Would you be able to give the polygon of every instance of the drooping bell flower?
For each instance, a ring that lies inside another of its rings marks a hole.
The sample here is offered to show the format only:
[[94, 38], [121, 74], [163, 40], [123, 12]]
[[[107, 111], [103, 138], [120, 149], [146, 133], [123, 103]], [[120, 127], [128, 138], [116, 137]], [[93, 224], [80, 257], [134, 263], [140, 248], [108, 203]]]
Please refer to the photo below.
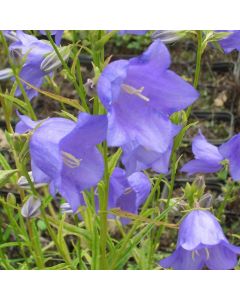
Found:
[[146, 34], [147, 30], [119, 30], [118, 33], [120, 35], [130, 34], [135, 35], [142, 35]]
[[[62, 65], [58, 58], [53, 60], [54, 50], [50, 44], [46, 41], [39, 40], [35, 37], [31, 35], [26, 34], [22, 31], [16, 31], [16, 35], [17, 41], [13, 42], [9, 47], [11, 57], [17, 62], [24, 63], [20, 72], [19, 76], [25, 81], [38, 88], [40, 88], [46, 75], [51, 75], [53, 70]], [[22, 82], [24, 88], [30, 100], [39, 93], [30, 87], [26, 83]], [[16, 92], [16, 96], [20, 96], [22, 91], [18, 88]], [[49, 59], [52, 64], [52, 66], [49, 66]], [[68, 55], [65, 55], [64, 59], [67, 59]], [[65, 47], [63, 50], [65, 51]]]
[[192, 150], [195, 157], [195, 159], [190, 161], [183, 166], [181, 170], [183, 172], [187, 172], [189, 176], [190, 175], [197, 173], [211, 173], [218, 172], [222, 167], [221, 162], [224, 158], [223, 157], [219, 151], [219, 148], [209, 143], [201, 132], [200, 130], [198, 134], [198, 135], [194, 137], [194, 138], [192, 142]]
[[98, 95], [108, 112], [108, 144], [111, 146], [122, 146], [134, 141], [145, 148], [162, 153], [166, 151], [172, 141], [171, 134], [173, 125], [168, 118], [168, 115], [185, 108], [193, 103], [198, 97], [198, 92], [189, 84], [173, 72], [168, 69], [170, 64], [170, 55], [166, 47], [160, 40], [156, 40], [150, 46], [141, 56], [126, 60], [118, 60], [109, 64], [104, 70], [99, 79], [97, 89]]
[[199, 131], [198, 135], [193, 139], [192, 146], [192, 150], [194, 154], [195, 158], [184, 165], [181, 169], [182, 172], [186, 172], [191, 175], [198, 173], [213, 173], [217, 172], [221, 170], [223, 166], [221, 162], [226, 159], [229, 161], [230, 171], [231, 176], [235, 181], [240, 180], [240, 158], [239, 154], [240, 148], [240, 134], [238, 134], [233, 137], [227, 142], [223, 144], [219, 147], [213, 145], [209, 143], [200, 131]]
[[233, 51], [234, 50], [240, 50], [240, 30], [220, 30], [218, 31], [225, 32], [229, 32], [230, 34], [222, 39], [221, 39], [218, 41], [221, 46], [223, 49], [225, 53], [229, 53]]
[[[129, 212], [133, 214], [137, 214], [139, 208], [144, 202], [148, 196], [150, 192], [151, 188], [151, 184], [148, 178], [145, 174], [140, 172], [136, 172], [127, 177], [125, 170], [119, 168], [115, 168], [110, 178], [109, 192], [109, 196], [108, 209], [115, 208], [119, 208], [123, 211]], [[126, 224], [130, 222], [130, 220], [126, 218], [121, 218], [122, 223]]]
[[[172, 150], [172, 144], [171, 142], [165, 152], [161, 153], [149, 150], [138, 144], [133, 142], [126, 145], [122, 146], [123, 151], [123, 155], [121, 160], [125, 167], [128, 175], [132, 174], [133, 172], [140, 171], [147, 169], [151, 169], [156, 172], [166, 175], [169, 171], [169, 163]], [[172, 135], [172, 139], [178, 132], [178, 130], [175, 130]]]
[[197, 209], [199, 210], [194, 210], [187, 214], [180, 225], [176, 249], [173, 254], [159, 262], [163, 268], [171, 268], [177, 270], [193, 270], [202, 269], [205, 265], [208, 269], [217, 270], [233, 269], [237, 263], [237, 254], [240, 254], [240, 248], [229, 243], [223, 232], [221, 227], [215, 216], [208, 211]]
[[12, 30], [4, 30], [2, 31], [4, 36], [7, 40], [7, 41], [11, 42], [15, 42], [19, 40], [17, 39], [16, 35], [16, 32]]
[[219, 151], [223, 157], [229, 161], [229, 171], [231, 176], [234, 180], [239, 181], [240, 179], [240, 134], [235, 134], [230, 140], [223, 144], [219, 147]]
[[[55, 43], [58, 45], [60, 45], [61, 41], [64, 31], [65, 30], [50, 30], [51, 35], [54, 36], [55, 36]], [[39, 30], [39, 32], [43, 35], [47, 35], [46, 30]]]
[[51, 118], [38, 122], [34, 122], [26, 116], [22, 116], [16, 128], [16, 133], [22, 133], [28, 130], [34, 129], [33, 133], [30, 139], [30, 151], [32, 172], [34, 183], [49, 183], [50, 192], [53, 196], [58, 192], [62, 195], [71, 206], [74, 213], [80, 205], [85, 205], [81, 191], [88, 189], [94, 186], [101, 180], [104, 170], [104, 164], [102, 156], [96, 146], [104, 140], [106, 136], [107, 124], [107, 119], [105, 115], [93, 116], [86, 113], [80, 113], [78, 117], [77, 123], [67, 119], [61, 118]]

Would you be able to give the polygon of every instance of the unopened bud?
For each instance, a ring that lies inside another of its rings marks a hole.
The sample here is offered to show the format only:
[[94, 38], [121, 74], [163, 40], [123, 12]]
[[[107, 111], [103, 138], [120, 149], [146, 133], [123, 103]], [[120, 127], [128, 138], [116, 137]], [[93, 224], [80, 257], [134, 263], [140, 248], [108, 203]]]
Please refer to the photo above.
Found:
[[204, 176], [199, 175], [201, 176], [197, 176], [193, 183], [194, 183], [195, 186], [199, 189], [200, 189], [204, 191], [205, 187], [206, 187], [205, 182]]
[[13, 76], [13, 72], [11, 68], [5, 68], [7, 69], [0, 70], [0, 80], [5, 80], [11, 78]]
[[[21, 176], [18, 180], [18, 182], [17, 183], [20, 188], [25, 189], [31, 189], [31, 187], [26, 177], [25, 176]], [[35, 183], [34, 180], [32, 173], [32, 171], [31, 171], [29, 172], [28, 173], [29, 177], [32, 182], [33, 183], [35, 188], [39, 188], [46, 185], [48, 183]]]
[[212, 194], [208, 193], [204, 194], [200, 199], [199, 202], [199, 206], [202, 208], [210, 208], [212, 206], [213, 202], [213, 198]]
[[32, 218], [37, 217], [40, 213], [40, 209], [41, 203], [40, 199], [37, 199], [32, 196], [29, 197], [29, 198], [23, 206], [21, 210], [21, 213], [23, 217], [28, 218]]
[[60, 208], [61, 214], [65, 214], [63, 213], [68, 214], [73, 214], [73, 211], [69, 203], [64, 203], [60, 205]]
[[16, 37], [16, 32], [10, 30], [6, 30], [2, 32], [4, 33], [3, 34], [8, 41], [11, 42], [17, 42], [18, 40], [17, 35]]
[[16, 198], [14, 194], [13, 193], [9, 193], [8, 192], [7, 197], [6, 199], [9, 204], [15, 206], [16, 204]]
[[[45, 57], [40, 66], [40, 68], [43, 72], [48, 73], [49, 73], [55, 70], [61, 66], [62, 64], [58, 56], [55, 51], [53, 51]], [[70, 46], [66, 46], [62, 47], [59, 47], [58, 50], [60, 54], [64, 61], [66, 61], [68, 58], [71, 52], [71, 50]]]
[[172, 43], [182, 38], [184, 34], [183, 31], [173, 30], [158, 30], [153, 33], [151, 37], [152, 37], [153, 40], [159, 39], [164, 43]]
[[96, 94], [96, 88], [95, 84], [93, 80], [88, 78], [86, 83], [84, 85], [86, 93], [89, 97], [94, 97]]

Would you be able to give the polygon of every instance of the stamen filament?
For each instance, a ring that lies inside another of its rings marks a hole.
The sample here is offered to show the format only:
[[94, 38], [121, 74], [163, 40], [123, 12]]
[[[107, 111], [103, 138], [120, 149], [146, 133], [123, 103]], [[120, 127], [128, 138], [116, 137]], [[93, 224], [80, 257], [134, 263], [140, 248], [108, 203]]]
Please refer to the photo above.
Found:
[[65, 165], [71, 168], [74, 168], [79, 167], [82, 160], [83, 159], [79, 159], [75, 157], [71, 154], [67, 152], [63, 151], [62, 150], [62, 155], [63, 161]]
[[144, 89], [144, 87], [142, 87], [138, 89], [135, 88], [131, 86], [126, 84], [122, 84], [121, 86], [123, 90], [129, 94], [135, 95], [142, 99], [143, 100], [148, 102], [149, 100], [150, 102], [150, 99], [142, 94], [142, 93]]
[[134, 190], [130, 187], [126, 188], [124, 191], [125, 196], [126, 195], [132, 192]]

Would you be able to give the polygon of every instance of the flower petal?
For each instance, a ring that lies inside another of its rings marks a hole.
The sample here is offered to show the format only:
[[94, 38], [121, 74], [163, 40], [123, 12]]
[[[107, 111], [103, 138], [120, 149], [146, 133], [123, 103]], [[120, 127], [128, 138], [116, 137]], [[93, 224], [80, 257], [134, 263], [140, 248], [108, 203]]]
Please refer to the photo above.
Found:
[[32, 159], [37, 167], [44, 173], [52, 179], [57, 178], [59, 174], [62, 167], [62, 159], [60, 151], [59, 144], [60, 140], [69, 133], [71, 132], [76, 125], [76, 123], [72, 121], [62, 118], [52, 118], [45, 121], [40, 127], [36, 129], [30, 141], [30, 151]]
[[192, 210], [189, 214], [185, 216], [180, 226], [177, 245], [180, 246], [186, 250], [192, 251], [201, 248], [205, 246], [212, 246], [217, 245], [223, 241], [228, 242], [224, 234], [220, 225], [214, 215], [207, 211], [199, 210]]
[[232, 269], [236, 266], [237, 262], [237, 255], [227, 247], [224, 245], [220, 244], [215, 246], [208, 249], [209, 253], [209, 255], [208, 259], [205, 259], [205, 262], [208, 268], [214, 270], [225, 270]]
[[193, 251], [189, 251], [182, 249], [181, 247], [177, 249], [176, 250], [173, 254], [159, 262], [160, 265], [165, 268], [172, 268], [175, 270], [199, 270], [203, 268], [204, 262], [200, 254], [194, 253], [191, 252]]
[[238, 134], [233, 137], [227, 142], [223, 144], [219, 147], [219, 150], [222, 155], [224, 158], [229, 160], [230, 169], [230, 173], [233, 179], [237, 181], [240, 180], [240, 154], [239, 156], [240, 150], [240, 134]]
[[183, 172], [187, 172], [189, 176], [197, 173], [214, 173], [219, 171], [222, 167], [222, 165], [220, 164], [212, 164], [204, 160], [196, 159], [190, 161], [183, 166], [180, 171]]
[[193, 140], [192, 145], [192, 150], [194, 154], [196, 159], [207, 161], [210, 163], [217, 164], [222, 160], [223, 160], [223, 157], [219, 151], [217, 147], [209, 143], [201, 132], [200, 130], [199, 133]]

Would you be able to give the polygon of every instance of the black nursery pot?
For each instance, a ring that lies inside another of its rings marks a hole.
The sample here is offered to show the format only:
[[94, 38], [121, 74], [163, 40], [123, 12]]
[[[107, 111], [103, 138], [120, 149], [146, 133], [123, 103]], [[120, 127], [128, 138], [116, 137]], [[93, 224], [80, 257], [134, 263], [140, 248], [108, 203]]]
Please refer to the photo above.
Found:
[[194, 136], [198, 133], [198, 129], [200, 129], [209, 142], [215, 145], [219, 145], [229, 140], [233, 136], [234, 130], [234, 117], [232, 113], [228, 111], [218, 112], [194, 111], [192, 111], [189, 121], [192, 122], [199, 121], [197, 128], [195, 126], [189, 129], [183, 141], [187, 143], [191, 143]]
[[234, 63], [230, 62], [215, 62], [217, 63], [213, 63], [211, 66], [212, 71], [214, 71], [218, 73], [232, 72], [234, 68]]

